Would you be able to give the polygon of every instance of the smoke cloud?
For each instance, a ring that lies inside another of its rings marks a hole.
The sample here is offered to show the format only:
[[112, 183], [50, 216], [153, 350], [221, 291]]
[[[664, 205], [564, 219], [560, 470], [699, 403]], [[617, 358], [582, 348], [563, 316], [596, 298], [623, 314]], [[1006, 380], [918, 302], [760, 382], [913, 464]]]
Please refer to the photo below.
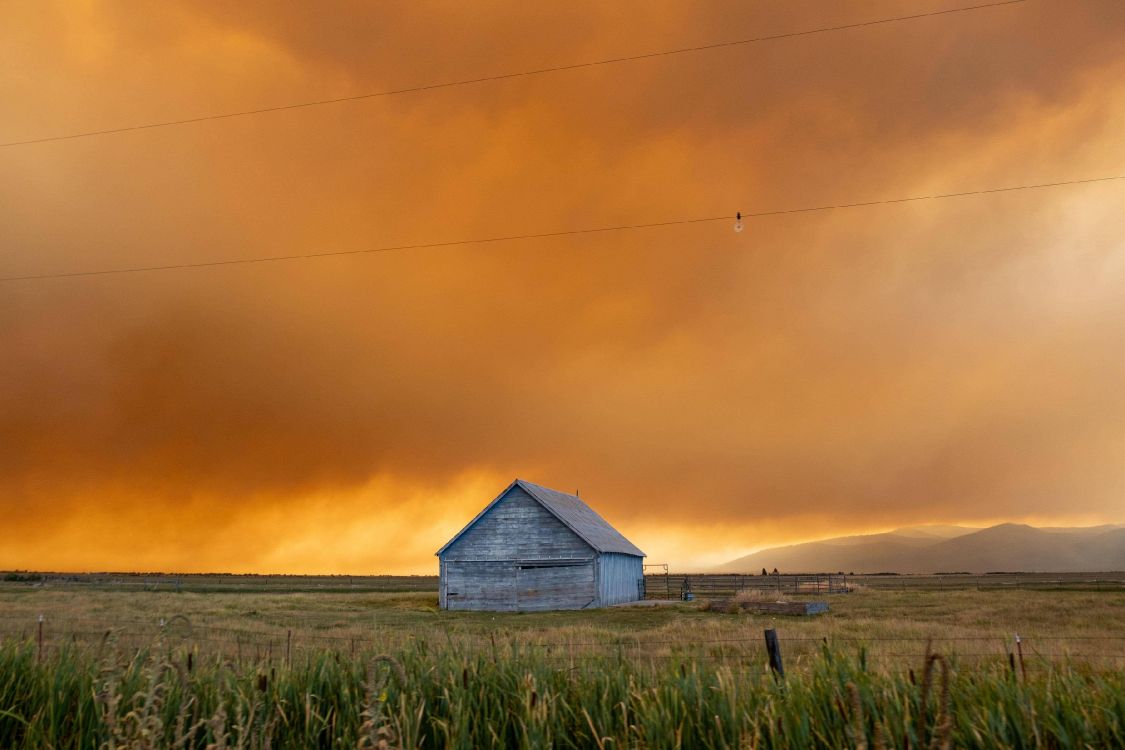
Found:
[[[752, 219], [740, 235], [725, 223], [193, 270], [3, 283], [0, 298], [0, 568], [215, 570], [275, 572], [433, 572], [433, 552], [515, 476], [580, 493], [652, 558], [687, 568], [770, 544], [921, 522], [1120, 522], [1125, 479], [1125, 261], [1120, 218], [1125, 181]], [[1016, 5], [643, 61], [168, 128], [0, 149], [0, 276], [346, 250], [782, 209], [1125, 174], [1125, 5], [1107, 0], [1065, 5], [1032, 0]], [[821, 4], [450, 4], [290, 6], [199, 2], [135, 8], [45, 2], [20, 6], [0, 32], [2, 142], [413, 86], [902, 15], [898, 2]], [[926, 1], [913, 13], [955, 6]]]

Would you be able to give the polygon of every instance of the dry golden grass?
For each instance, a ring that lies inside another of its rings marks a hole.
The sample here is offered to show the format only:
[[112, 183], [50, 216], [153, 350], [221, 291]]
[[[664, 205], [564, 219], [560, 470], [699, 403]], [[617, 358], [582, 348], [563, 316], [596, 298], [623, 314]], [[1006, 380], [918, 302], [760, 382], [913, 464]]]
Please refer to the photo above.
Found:
[[770, 602], [785, 601], [785, 597], [774, 591], [767, 589], [745, 589], [736, 593], [732, 600], [734, 603], [755, 602]]
[[[815, 618], [705, 612], [694, 603], [581, 611], [512, 614], [441, 612], [433, 593], [167, 592], [0, 584], [0, 633], [17, 641], [0, 644], [0, 670], [17, 676], [0, 697], [0, 747], [63, 747], [57, 737], [81, 737], [83, 747], [153, 735], [156, 717], [176, 724], [172, 736], [205, 732], [216, 747], [226, 738], [269, 737], [274, 746], [323, 746], [330, 735], [338, 746], [450, 746], [453, 735], [465, 746], [560, 746], [566, 736], [581, 748], [611, 737], [615, 746], [663, 746], [657, 739], [688, 732], [688, 747], [768, 746], [890, 747], [889, 737], [917, 736], [919, 746], [1034, 746], [1114, 746], [1121, 733], [1121, 674], [1125, 659], [1125, 592], [873, 588], [827, 598], [833, 610]], [[787, 674], [782, 693], [767, 672], [762, 632], [778, 630]], [[1015, 633], [1021, 634], [1026, 672], [1007, 660]], [[37, 652], [37, 617], [44, 614], [45, 653]], [[706, 721], [685, 725], [684, 717], [703, 717]]]
[[[831, 605], [830, 613], [812, 617], [705, 612], [695, 604], [545, 613], [481, 613], [440, 611], [433, 594], [261, 593], [187, 593], [37, 588], [0, 584], [0, 635], [33, 638], [38, 615], [43, 614], [48, 645], [67, 641], [91, 643], [107, 639], [129, 647], [150, 642], [157, 634], [245, 658], [276, 658], [287, 649], [298, 652], [321, 649], [354, 650], [376, 645], [389, 648], [412, 642], [453, 643], [464, 648], [549, 649], [558, 654], [578, 655], [615, 649], [628, 656], [655, 656], [691, 652], [718, 658], [761, 655], [762, 630], [776, 627], [788, 659], [795, 664], [817, 652], [825, 639], [855, 653], [862, 647], [871, 658], [915, 658], [933, 638], [936, 650], [968, 659], [985, 654], [1003, 658], [1018, 632], [1028, 658], [1089, 654], [1112, 657], [1125, 666], [1125, 594], [1118, 592], [1060, 591], [892, 591], [871, 589], [820, 598]], [[747, 591], [742, 598], [772, 596]]]

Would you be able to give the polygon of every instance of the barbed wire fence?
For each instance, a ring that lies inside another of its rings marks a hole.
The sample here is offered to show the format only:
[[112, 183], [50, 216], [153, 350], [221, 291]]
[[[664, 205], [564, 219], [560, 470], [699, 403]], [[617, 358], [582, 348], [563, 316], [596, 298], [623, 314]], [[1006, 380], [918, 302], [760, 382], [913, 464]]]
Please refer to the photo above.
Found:
[[[834, 572], [830, 573], [782, 573], [766, 571], [759, 573], [688, 573], [656, 572], [662, 565], [650, 566], [644, 577], [645, 597], [655, 599], [676, 599], [685, 591], [693, 591], [700, 595], [749, 590], [776, 591], [783, 594], [815, 594], [842, 593], [858, 587], [885, 590], [1044, 590], [1125, 591], [1125, 572], [1044, 574], [994, 572], [990, 573], [957, 572], [918, 574]], [[254, 593], [318, 593], [437, 594], [439, 577], [430, 575], [322, 576], [279, 576], [220, 574], [70, 574], [9, 571], [3, 574], [0, 582], [62, 590], [95, 590], [191, 593], [231, 592]]]
[[646, 574], [644, 592], [647, 599], [684, 599], [733, 595], [743, 591], [757, 591], [785, 596], [821, 595], [848, 593], [857, 589], [872, 589], [907, 592], [913, 591], [1016, 590], [1125, 592], [1125, 574], [1058, 574], [1054, 575], [1009, 573], [972, 574], [968, 573], [922, 574], [787, 573], [764, 571], [758, 575], [746, 574], [714, 573], [691, 574], [666, 572]]
[[[354, 628], [349, 632], [323, 633], [300, 628], [240, 628], [193, 622], [183, 615], [147, 620], [110, 620], [48, 616], [0, 615], [0, 640], [34, 645], [41, 661], [66, 650], [129, 653], [145, 650], [186, 651], [240, 665], [288, 665], [319, 653], [330, 652], [351, 658], [367, 653], [414, 648], [429, 651], [448, 649], [457, 654], [512, 659], [540, 659], [577, 665], [591, 661], [613, 660], [657, 664], [671, 661], [722, 664], [763, 665], [770, 663], [770, 651], [760, 629], [761, 619], [747, 624], [745, 632], [726, 637], [681, 639], [610, 636], [542, 640], [531, 633], [445, 634], [443, 638], [423, 638], [401, 630], [376, 631]], [[852, 654], [868, 661], [913, 660], [934, 648], [966, 665], [1000, 661], [1015, 667], [1017, 658], [1024, 669], [1078, 662], [1117, 668], [1125, 667], [1125, 635], [1070, 635], [997, 633], [900, 636], [787, 636], [783, 630], [774, 638], [790, 663], [798, 667], [827, 650], [836, 654]]]

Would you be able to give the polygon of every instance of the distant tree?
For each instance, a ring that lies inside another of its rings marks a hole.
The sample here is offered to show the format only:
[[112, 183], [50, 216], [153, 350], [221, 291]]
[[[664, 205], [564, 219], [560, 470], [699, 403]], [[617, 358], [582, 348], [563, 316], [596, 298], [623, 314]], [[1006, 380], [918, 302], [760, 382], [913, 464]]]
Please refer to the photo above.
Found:
[[765, 567], [763, 567], [761, 573], [762, 576], [766, 576], [768, 575], [767, 570]]
[[779, 572], [777, 568], [775, 567], [772, 572], [773, 575], [779, 575]]

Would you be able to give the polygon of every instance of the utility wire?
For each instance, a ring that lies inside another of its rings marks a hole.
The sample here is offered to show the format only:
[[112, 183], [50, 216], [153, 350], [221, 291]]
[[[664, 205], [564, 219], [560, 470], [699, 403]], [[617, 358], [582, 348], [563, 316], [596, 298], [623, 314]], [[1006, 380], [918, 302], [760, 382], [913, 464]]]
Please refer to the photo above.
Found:
[[675, 220], [660, 222], [569, 230], [533, 234], [513, 235], [430, 243], [391, 246], [252, 258], [234, 259], [189, 263], [74, 272], [16, 277], [0, 277], [0, 282], [42, 279], [188, 269], [230, 265], [258, 263], [409, 250], [437, 248], [556, 237], [688, 224], [725, 220], [733, 217], [721, 216], [715, 217]]
[[[261, 263], [411, 250], [440, 248], [627, 231], [631, 230], [661, 228], [730, 220], [735, 216], [725, 215], [598, 227], [415, 244], [285, 255], [229, 259], [197, 262], [17, 276], [0, 277], [0, 282], [10, 282], [178, 270]], [[986, 195], [1000, 193], [1125, 180], [1125, 175], [1110, 176], [918, 196], [753, 212], [740, 212], [741, 218], [745, 219], [922, 201]]]
[[765, 42], [947, 15], [1021, 3], [1027, 0], [1001, 0], [996, 2], [819, 28], [653, 52], [481, 77], [442, 82], [390, 90], [226, 113], [83, 132], [0, 143], [0, 148], [69, 140], [158, 128], [169, 127], [334, 104], [490, 82], [657, 58], [689, 53], [694, 53]]

